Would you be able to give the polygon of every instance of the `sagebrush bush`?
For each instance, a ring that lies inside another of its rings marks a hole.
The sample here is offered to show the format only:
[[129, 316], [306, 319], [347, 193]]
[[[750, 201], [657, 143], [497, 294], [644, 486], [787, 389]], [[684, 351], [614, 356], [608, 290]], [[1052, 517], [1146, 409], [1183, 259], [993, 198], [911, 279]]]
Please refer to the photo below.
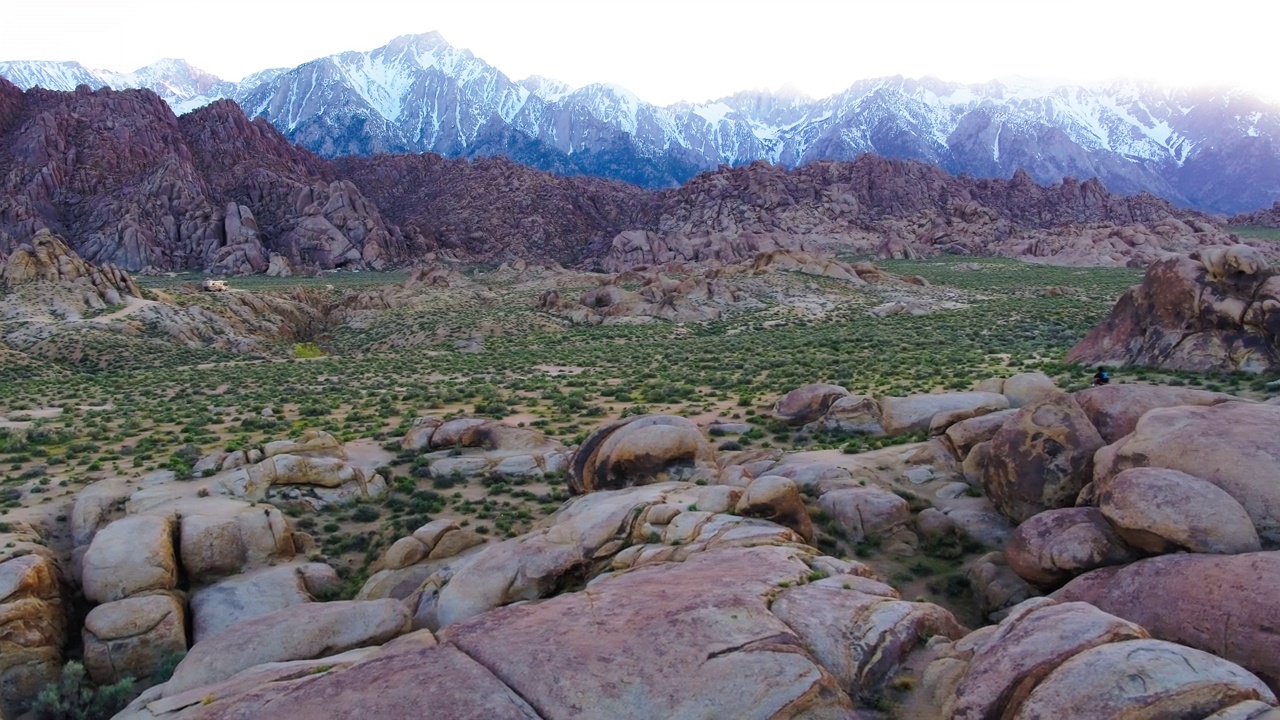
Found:
[[59, 681], [46, 686], [37, 697], [33, 707], [33, 714], [37, 720], [106, 720], [122, 710], [134, 697], [134, 679], [127, 678], [111, 685], [97, 686], [88, 680], [86, 671], [81, 663], [73, 661], [63, 667]]

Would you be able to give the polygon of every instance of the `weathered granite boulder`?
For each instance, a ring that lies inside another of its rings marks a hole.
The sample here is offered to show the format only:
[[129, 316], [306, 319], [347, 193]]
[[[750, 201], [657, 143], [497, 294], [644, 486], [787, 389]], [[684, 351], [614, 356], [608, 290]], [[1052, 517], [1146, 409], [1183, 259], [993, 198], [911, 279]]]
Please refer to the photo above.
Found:
[[1156, 554], [1183, 550], [1192, 552], [1234, 554], [1261, 550], [1261, 544], [1247, 511], [1225, 491], [1213, 484], [1178, 471], [1161, 468], [1136, 467], [1121, 472], [1095, 487], [1097, 503], [1101, 513], [1130, 545], [1147, 553]]
[[1123, 471], [1135, 467], [1159, 467], [1179, 471], [1216, 485], [1237, 501], [1247, 512], [1265, 547], [1280, 546], [1280, 466], [1280, 436], [1270, 430], [1280, 425], [1280, 406], [1241, 402], [1228, 402], [1212, 406], [1158, 408], [1144, 414], [1131, 434], [1098, 452], [1094, 480], [1098, 487], [1105, 486], [1106, 481]]
[[167, 517], [137, 515], [123, 518], [108, 525], [95, 535], [82, 560], [82, 585], [85, 598], [96, 603], [106, 603], [144, 592], [173, 590], [177, 585], [178, 571], [174, 548], [173, 522]]
[[165, 689], [167, 695], [222, 681], [245, 669], [264, 663], [314, 658], [355, 648], [381, 644], [409, 630], [410, 614], [403, 604], [395, 600], [373, 600], [298, 604], [232, 626], [222, 632], [196, 643], [175, 670]]
[[667, 415], [647, 415], [625, 419], [603, 426], [586, 438], [570, 462], [568, 483], [571, 491], [578, 493], [607, 489], [616, 489], [632, 485], [688, 479], [701, 468], [708, 469], [714, 459], [714, 451], [695, 424], [685, 418]]
[[1050, 589], [1058, 587], [1077, 575], [1102, 567], [1127, 564], [1138, 559], [1138, 554], [1129, 548], [1101, 511], [1091, 506], [1049, 510], [1035, 515], [1017, 527], [1005, 548], [1005, 556], [1009, 565], [1020, 577], [1041, 588]]
[[1001, 511], [1016, 522], [1021, 522], [1044, 510], [1074, 505], [1079, 492], [1092, 478], [1094, 453], [1104, 445], [1102, 439], [1083, 411], [1070, 395], [1058, 393], [1040, 399], [1021, 408], [991, 439], [981, 482], [987, 494]]
[[67, 614], [62, 598], [58, 569], [54, 562], [44, 555], [32, 553], [13, 557], [0, 556], [0, 711], [14, 716], [27, 711], [44, 686], [57, 679], [62, 662], [67, 632]]
[[1257, 674], [1273, 688], [1280, 687], [1280, 635], [1273, 630], [1280, 605], [1280, 552], [1260, 552], [1235, 555], [1175, 554], [1146, 559], [1121, 567], [1105, 568], [1081, 575], [1053, 594], [1055, 598], [1066, 601], [1083, 601], [1145, 627], [1154, 637], [1198, 648], [1239, 664]]
[[817, 383], [803, 386], [786, 394], [776, 402], [773, 411], [775, 416], [792, 425], [802, 425], [819, 420], [835, 402], [850, 395], [848, 390], [840, 386], [822, 383]]
[[98, 605], [85, 618], [83, 631], [84, 665], [91, 679], [97, 684], [110, 684], [126, 678], [146, 679], [164, 664], [187, 649], [184, 606], [180, 599], [171, 593], [158, 593], [131, 597]]

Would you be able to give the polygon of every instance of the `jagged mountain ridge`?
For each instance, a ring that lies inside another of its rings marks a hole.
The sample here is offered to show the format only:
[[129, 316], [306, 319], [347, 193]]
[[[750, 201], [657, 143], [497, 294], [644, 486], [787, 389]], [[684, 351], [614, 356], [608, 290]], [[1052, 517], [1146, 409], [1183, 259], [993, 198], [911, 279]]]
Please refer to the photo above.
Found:
[[1222, 90], [1174, 90], [1130, 81], [1097, 88], [1043, 87], [1008, 81], [966, 86], [929, 79], [882, 78], [857, 82], [842, 93], [816, 100], [789, 93], [746, 92], [705, 103], [658, 107], [613, 84], [576, 88], [537, 76], [516, 82], [466, 50], [452, 47], [437, 33], [402, 36], [369, 52], [343, 52], [289, 69], [264, 71], [236, 83], [197, 83], [204, 73], [172, 62], [175, 79], [160, 79], [163, 62], [128, 75], [94, 74], [75, 63], [0, 63], [0, 73], [25, 88], [36, 84], [70, 91], [78, 82], [144, 85], [156, 91], [179, 112], [209, 98], [232, 97], [251, 115], [266, 117], [290, 139], [325, 157], [427, 151], [450, 157], [508, 156], [522, 163], [562, 174], [593, 174], [653, 187], [674, 186], [721, 164], [739, 166], [761, 159], [791, 167], [823, 159], [850, 160], [865, 152], [934, 163], [953, 173], [1009, 178], [1019, 168], [1043, 185], [1065, 177], [1098, 177], [1113, 191], [1130, 194], [1146, 190], [1178, 204], [1226, 214], [1254, 210], [1280, 198], [1280, 111], [1246, 93]]

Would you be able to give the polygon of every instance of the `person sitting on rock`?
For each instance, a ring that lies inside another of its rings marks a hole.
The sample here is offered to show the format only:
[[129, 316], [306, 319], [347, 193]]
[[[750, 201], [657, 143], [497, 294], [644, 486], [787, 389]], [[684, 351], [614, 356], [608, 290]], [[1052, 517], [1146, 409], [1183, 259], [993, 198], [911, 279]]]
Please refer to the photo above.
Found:
[[1101, 386], [1109, 384], [1110, 380], [1110, 372], [1101, 366], [1099, 366], [1093, 378], [1093, 382], [1094, 386]]

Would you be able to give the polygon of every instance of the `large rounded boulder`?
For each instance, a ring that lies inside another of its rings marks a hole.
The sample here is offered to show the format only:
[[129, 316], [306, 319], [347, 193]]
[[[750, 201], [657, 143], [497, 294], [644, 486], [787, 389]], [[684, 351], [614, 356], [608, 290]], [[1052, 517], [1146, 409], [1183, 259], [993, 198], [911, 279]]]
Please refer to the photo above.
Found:
[[155, 591], [166, 591], [176, 588], [178, 577], [178, 565], [174, 548], [174, 530], [172, 521], [165, 517], [139, 515], [126, 517], [112, 523], [95, 535], [82, 560], [82, 584], [84, 597], [94, 603], [105, 603], [123, 599], [132, 595]]
[[1152, 409], [1182, 406], [1210, 406], [1237, 399], [1229, 395], [1191, 388], [1137, 384], [1115, 384], [1089, 388], [1074, 393], [1075, 399], [1097, 429], [1105, 442], [1113, 443], [1134, 431], [1140, 418]]
[[1177, 470], [1210, 483], [1222, 489], [1245, 508], [1265, 548], [1280, 545], [1280, 437], [1275, 430], [1280, 424], [1280, 406], [1245, 402], [1229, 402], [1207, 407], [1174, 407], [1151, 410], [1140, 419], [1132, 434], [1098, 452], [1094, 479], [1099, 489], [1124, 470], [1136, 467], [1156, 467]]
[[1019, 525], [1008, 542], [1005, 553], [1008, 564], [1020, 577], [1041, 588], [1054, 588], [1083, 573], [1102, 567], [1126, 564], [1139, 559], [1096, 507], [1077, 507], [1050, 510], [1036, 515]]
[[1273, 688], [1280, 688], [1280, 634], [1276, 628], [1276, 619], [1280, 614], [1280, 552], [1261, 552], [1236, 555], [1178, 554], [1151, 558], [1121, 567], [1099, 569], [1076, 578], [1052, 595], [1056, 600], [1088, 602], [1102, 610], [1145, 627], [1153, 637], [1188, 645], [1232, 661], [1257, 674]]
[[992, 438], [981, 480], [986, 492], [1001, 512], [1016, 522], [1021, 522], [1045, 510], [1073, 506], [1079, 493], [1092, 477], [1095, 452], [1104, 446], [1103, 440], [1082, 409], [1069, 394], [1055, 393], [1030, 403], [1013, 415]]
[[1210, 483], [1178, 471], [1161, 468], [1131, 468], [1116, 475], [1097, 490], [1097, 501], [1102, 513], [1129, 545], [1151, 554], [1161, 554], [1183, 550], [1192, 552], [1232, 554], [1261, 550], [1260, 541], [1246, 510], [1225, 491]]
[[667, 415], [647, 415], [626, 419], [603, 426], [591, 434], [581, 445], [570, 464], [568, 483], [571, 492], [581, 493], [675, 480], [689, 479], [700, 467], [709, 467], [714, 461], [714, 451], [695, 424], [682, 417]]
[[774, 406], [774, 414], [783, 421], [793, 425], [802, 425], [819, 420], [835, 402], [851, 394], [846, 388], [836, 385], [821, 383], [817, 383], [802, 386], [788, 393], [779, 399]]

